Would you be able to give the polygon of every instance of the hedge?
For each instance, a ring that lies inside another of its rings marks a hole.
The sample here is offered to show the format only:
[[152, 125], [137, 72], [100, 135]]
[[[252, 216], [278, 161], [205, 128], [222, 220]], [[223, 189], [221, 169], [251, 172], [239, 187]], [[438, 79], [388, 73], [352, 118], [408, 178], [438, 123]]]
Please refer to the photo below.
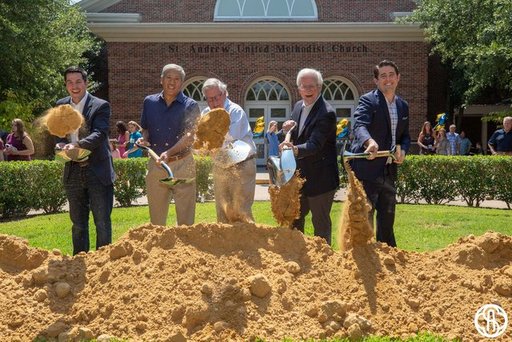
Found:
[[[481, 202], [487, 199], [504, 201], [510, 210], [512, 202], [512, 158], [507, 156], [422, 156], [410, 155], [400, 167], [397, 184], [397, 198], [400, 203], [416, 203], [424, 201], [430, 204], [442, 204], [461, 197], [469, 206], [480, 206]], [[67, 200], [61, 181], [63, 164], [53, 161], [36, 160], [29, 162], [0, 162], [0, 218], [24, 217], [30, 210], [41, 210], [47, 214], [62, 211]], [[117, 177], [114, 187], [115, 200], [119, 206], [131, 206], [137, 198], [145, 195], [145, 179], [147, 158], [134, 158], [130, 159], [114, 159], [114, 166]], [[196, 177], [198, 196], [198, 201], [213, 200], [212, 162], [209, 157], [195, 156], [197, 172]], [[340, 168], [340, 178], [342, 186], [346, 186], [346, 173]]]
[[[35, 160], [30, 162], [0, 162], [0, 217], [4, 219], [24, 216], [31, 210], [41, 210], [45, 213], [54, 213], [62, 211], [64, 206], [68, 202], [62, 182], [62, 177], [64, 164], [55, 161], [41, 160]], [[114, 184], [114, 193], [116, 204], [120, 206], [131, 206], [137, 198], [145, 195], [145, 176], [147, 168], [147, 158], [132, 158], [128, 159], [114, 159], [114, 167], [117, 179]], [[197, 175], [196, 179], [198, 195], [198, 200], [209, 200], [213, 198], [213, 182], [211, 176], [212, 163], [210, 157], [195, 156], [196, 161]]]
[[[458, 198], [463, 199], [468, 206], [479, 207], [482, 201], [488, 199], [504, 201], [510, 210], [512, 202], [512, 158], [508, 156], [463, 156], [409, 155], [398, 169], [397, 192], [397, 198], [400, 203], [416, 203], [423, 201], [429, 204], [443, 204]], [[345, 171], [341, 171], [340, 183], [345, 187], [347, 180]]]

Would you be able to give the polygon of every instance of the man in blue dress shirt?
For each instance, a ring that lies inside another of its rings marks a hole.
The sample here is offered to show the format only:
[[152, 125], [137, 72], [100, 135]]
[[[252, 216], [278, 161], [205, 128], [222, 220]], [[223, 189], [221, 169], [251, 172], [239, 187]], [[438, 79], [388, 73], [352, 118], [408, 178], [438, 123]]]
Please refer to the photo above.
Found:
[[185, 77], [185, 72], [181, 66], [174, 64], [167, 64], [162, 69], [160, 82], [163, 90], [158, 93], [147, 96], [144, 100], [141, 118], [141, 123], [143, 138], [141, 142], [148, 144], [159, 156], [158, 162], [150, 159], [148, 163], [148, 172], [146, 176], [147, 194], [151, 223], [157, 225], [166, 225], [170, 199], [174, 198], [178, 225], [193, 225], [195, 216], [196, 192], [196, 183], [179, 184], [171, 188], [158, 181], [168, 175], [158, 164], [159, 160], [168, 163], [176, 178], [194, 178], [196, 174], [195, 163], [191, 151], [196, 123], [201, 113], [198, 104], [192, 99], [183, 94], [182, 88]]

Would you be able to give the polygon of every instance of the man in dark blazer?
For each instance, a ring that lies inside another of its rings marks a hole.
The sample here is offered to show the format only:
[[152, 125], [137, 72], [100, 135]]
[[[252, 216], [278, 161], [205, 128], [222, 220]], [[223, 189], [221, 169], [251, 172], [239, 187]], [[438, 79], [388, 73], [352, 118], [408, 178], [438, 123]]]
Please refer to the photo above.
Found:
[[[361, 180], [372, 208], [370, 212], [370, 221], [373, 225], [374, 212], [377, 212], [376, 236], [378, 241], [384, 242], [391, 246], [396, 248], [396, 243], [393, 229], [396, 203], [396, 193], [397, 165], [402, 163], [410, 146], [409, 123], [409, 111], [408, 104], [396, 94], [396, 88], [400, 79], [399, 69], [393, 61], [385, 60], [374, 67], [374, 81], [377, 86], [376, 89], [362, 96], [354, 114], [354, 140], [352, 144], [352, 153], [366, 152], [371, 154], [367, 159], [352, 159], [351, 165], [356, 177]], [[389, 150], [396, 147], [395, 162], [390, 158], [375, 158], [378, 150]]]
[[280, 134], [284, 134], [294, 127], [291, 134], [291, 143], [282, 143], [280, 148], [287, 147], [293, 148], [300, 176], [306, 179], [302, 189], [300, 203], [300, 217], [293, 223], [293, 227], [303, 232], [305, 217], [311, 210], [314, 229], [314, 235], [322, 237], [330, 244], [332, 227], [330, 213], [335, 193], [339, 185], [339, 178], [336, 147], [336, 115], [334, 110], [321, 95], [323, 80], [321, 73], [313, 69], [302, 69], [297, 76], [297, 85], [302, 100], [296, 103], [291, 114], [291, 120], [286, 121]]
[[78, 132], [78, 136], [72, 135], [58, 141], [57, 147], [65, 150], [77, 148], [83, 148], [92, 152], [86, 161], [80, 162], [71, 161], [66, 163], [64, 170], [63, 182], [65, 187], [69, 204], [69, 211], [72, 224], [73, 255], [89, 251], [89, 211], [92, 211], [96, 230], [96, 249], [111, 243], [112, 239], [111, 213], [113, 205], [113, 184], [115, 176], [108, 138], [111, 109], [108, 102], [93, 96], [87, 92], [87, 73], [83, 69], [76, 67], [69, 67], [64, 74], [66, 89], [70, 96], [64, 98], [57, 101], [57, 105], [69, 104], [84, 116], [85, 122]]

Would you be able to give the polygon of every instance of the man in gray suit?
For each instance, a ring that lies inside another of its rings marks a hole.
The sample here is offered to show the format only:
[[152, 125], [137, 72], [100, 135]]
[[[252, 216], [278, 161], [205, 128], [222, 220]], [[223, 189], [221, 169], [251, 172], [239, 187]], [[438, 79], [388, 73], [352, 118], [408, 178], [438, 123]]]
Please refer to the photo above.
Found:
[[69, 104], [84, 116], [85, 125], [80, 130], [78, 139], [65, 138], [58, 141], [57, 147], [66, 150], [77, 148], [83, 148], [91, 151], [88, 160], [80, 162], [68, 161], [65, 166], [63, 180], [69, 204], [69, 212], [72, 224], [73, 255], [89, 251], [89, 212], [92, 211], [96, 230], [96, 249], [111, 243], [112, 237], [111, 213], [113, 205], [113, 184], [115, 176], [108, 138], [111, 109], [108, 102], [93, 96], [87, 92], [87, 73], [80, 67], [68, 67], [64, 74], [65, 85], [69, 96], [57, 101], [57, 105]]

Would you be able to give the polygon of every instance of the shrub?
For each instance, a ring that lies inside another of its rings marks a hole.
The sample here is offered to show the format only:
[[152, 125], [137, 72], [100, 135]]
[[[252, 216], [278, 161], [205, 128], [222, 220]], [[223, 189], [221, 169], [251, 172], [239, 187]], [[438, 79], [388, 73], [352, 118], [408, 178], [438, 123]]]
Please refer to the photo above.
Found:
[[213, 191], [213, 185], [212, 170], [213, 164], [212, 159], [208, 156], [203, 156], [195, 155], [196, 169], [196, 178], [197, 194], [198, 200], [202, 201], [206, 200], [210, 200], [214, 198]]
[[0, 214], [2, 218], [23, 217], [33, 208], [35, 203], [33, 193], [32, 194], [34, 187], [30, 178], [30, 174], [31, 162], [18, 161], [16, 162], [1, 162], [0, 173]]
[[114, 183], [114, 193], [115, 199], [121, 207], [131, 206], [136, 199], [146, 194], [145, 178], [147, 167], [147, 158], [129, 158], [127, 159], [114, 159], [114, 168], [116, 175], [116, 180]]

